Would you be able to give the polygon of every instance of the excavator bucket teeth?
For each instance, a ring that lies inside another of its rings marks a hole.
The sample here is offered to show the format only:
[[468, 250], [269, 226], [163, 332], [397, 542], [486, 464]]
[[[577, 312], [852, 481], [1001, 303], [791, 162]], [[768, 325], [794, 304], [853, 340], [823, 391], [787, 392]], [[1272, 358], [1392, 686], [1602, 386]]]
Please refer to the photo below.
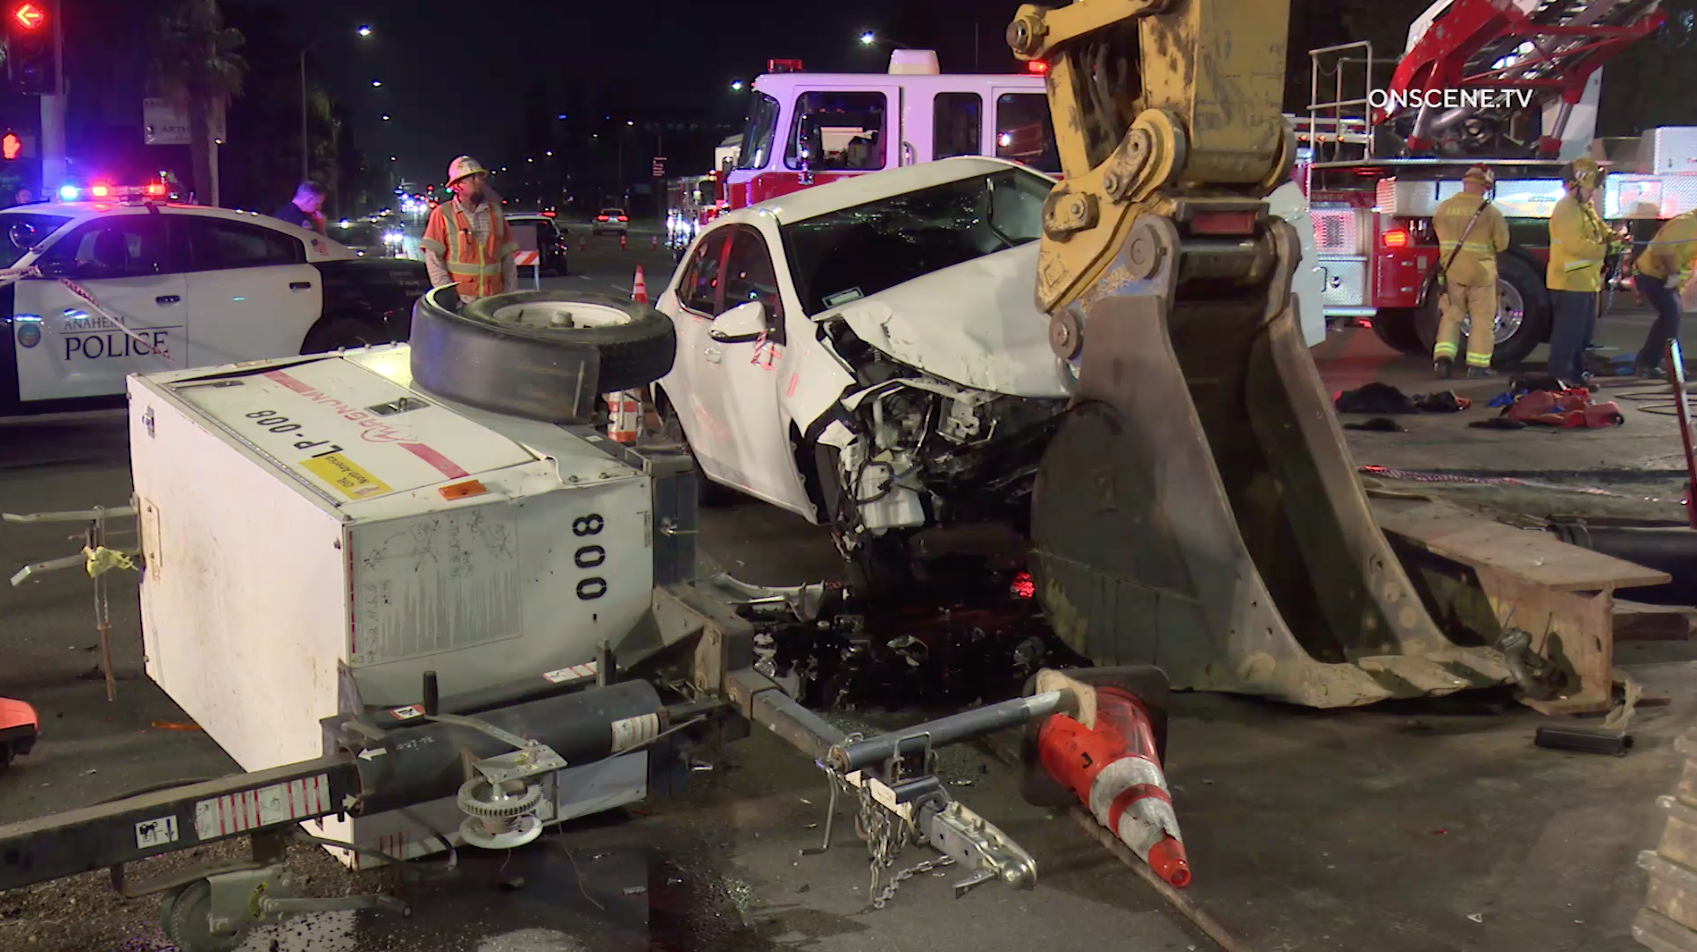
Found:
[[1299, 329], [1293, 303], [1270, 309], [1270, 297], [1288, 301], [1288, 277], [1297, 253], [1294, 231], [1276, 219], [1269, 226], [1275, 277], [1247, 287], [1177, 279], [1184, 271], [1149, 275], [1150, 241], [1162, 271], [1185, 267], [1175, 225], [1147, 214], [1077, 310], [1083, 339], [1074, 404], [1042, 460], [1033, 499], [1032, 526], [1039, 595], [1058, 635], [1098, 664], [1155, 664], [1167, 671], [1174, 687], [1257, 694], [1315, 707], [1355, 706], [1395, 696], [1442, 694], [1485, 682], [1496, 670], [1443, 637], [1376, 524]]

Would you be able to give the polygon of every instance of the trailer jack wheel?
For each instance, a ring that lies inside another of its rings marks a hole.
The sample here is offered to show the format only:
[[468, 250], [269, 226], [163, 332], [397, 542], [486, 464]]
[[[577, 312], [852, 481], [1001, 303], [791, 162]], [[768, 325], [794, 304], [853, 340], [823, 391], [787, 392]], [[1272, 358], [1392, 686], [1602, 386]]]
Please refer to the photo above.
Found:
[[210, 883], [206, 880], [198, 880], [166, 894], [161, 904], [160, 913], [162, 930], [178, 952], [225, 952], [234, 948], [240, 938], [240, 934], [222, 935], [213, 932], [210, 923], [212, 892]]

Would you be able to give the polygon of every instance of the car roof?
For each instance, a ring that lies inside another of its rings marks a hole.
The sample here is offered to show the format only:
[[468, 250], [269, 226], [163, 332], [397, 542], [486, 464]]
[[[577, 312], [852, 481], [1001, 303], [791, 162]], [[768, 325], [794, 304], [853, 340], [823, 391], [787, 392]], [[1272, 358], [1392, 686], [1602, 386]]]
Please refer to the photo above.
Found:
[[1008, 169], [1018, 169], [1052, 182], [1057, 180], [1026, 165], [997, 158], [971, 156], [943, 159], [885, 171], [847, 177], [775, 198], [721, 217], [720, 221], [751, 221], [763, 215], [771, 215], [781, 224], [801, 221], [844, 209], [947, 183], [976, 177]]
[[23, 213], [57, 215], [77, 222], [106, 217], [155, 213], [221, 219], [230, 221], [254, 223], [299, 239], [308, 244], [308, 261], [337, 258], [332, 249], [341, 244], [338, 240], [258, 212], [181, 203], [153, 202], [152, 203], [80, 202], [43, 202], [0, 209], [0, 216]]

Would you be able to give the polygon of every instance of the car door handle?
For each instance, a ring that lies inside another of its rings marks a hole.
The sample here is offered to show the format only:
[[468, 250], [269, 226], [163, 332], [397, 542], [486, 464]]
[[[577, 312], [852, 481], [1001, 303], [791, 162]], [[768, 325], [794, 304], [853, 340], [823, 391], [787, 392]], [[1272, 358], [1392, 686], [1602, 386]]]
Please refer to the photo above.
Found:
[[181, 299], [179, 295], [162, 295], [156, 297], [156, 303], [162, 306], [172, 305], [179, 303]]
[[291, 291], [307, 290], [312, 287], [312, 282], [302, 281], [300, 282], [291, 282], [289, 286]]
[[720, 363], [722, 359], [722, 349], [714, 347], [710, 347], [703, 350], [704, 358], [710, 363]]

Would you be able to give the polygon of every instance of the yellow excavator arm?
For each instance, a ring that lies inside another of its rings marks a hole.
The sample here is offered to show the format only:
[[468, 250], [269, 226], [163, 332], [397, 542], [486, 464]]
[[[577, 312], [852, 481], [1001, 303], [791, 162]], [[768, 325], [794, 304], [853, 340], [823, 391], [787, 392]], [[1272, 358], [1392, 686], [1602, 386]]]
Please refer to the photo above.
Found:
[[1290, 286], [1302, 248], [1291, 225], [1269, 216], [1264, 197], [1287, 176], [1295, 141], [1281, 113], [1289, 0], [1078, 0], [1054, 10], [1022, 5], [1006, 34], [1016, 56], [1048, 62], [1048, 96], [1065, 177], [1045, 203], [1037, 288], [1038, 304], [1050, 317], [1050, 344], [1074, 383], [1069, 413], [1042, 460], [1032, 502], [1033, 572], [1048, 617], [1063, 640], [1101, 665], [1157, 664], [1177, 687], [1259, 694], [1318, 707], [1346, 706], [1506, 682], [1512, 677], [1501, 653], [1488, 646], [1455, 644], [1439, 630], [1376, 523], [1302, 335]]

